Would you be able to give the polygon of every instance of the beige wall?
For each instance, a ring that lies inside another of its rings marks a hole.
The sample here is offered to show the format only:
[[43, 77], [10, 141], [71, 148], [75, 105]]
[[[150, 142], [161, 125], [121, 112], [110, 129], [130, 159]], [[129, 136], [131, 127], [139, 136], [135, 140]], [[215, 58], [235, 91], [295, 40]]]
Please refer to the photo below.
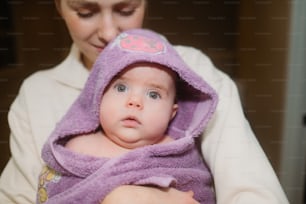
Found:
[[254, 130], [264, 149], [276, 170], [279, 169], [280, 154], [282, 142], [282, 128], [284, 113], [284, 100], [288, 51], [289, 24], [290, 20], [289, 17], [290, 6], [289, 1], [279, 1], [274, 3], [273, 1], [243, 1], [240, 8], [239, 27], [240, 36], [239, 41], [238, 57], [239, 65], [236, 71], [237, 76], [243, 87], [243, 94], [246, 114], [249, 119]]

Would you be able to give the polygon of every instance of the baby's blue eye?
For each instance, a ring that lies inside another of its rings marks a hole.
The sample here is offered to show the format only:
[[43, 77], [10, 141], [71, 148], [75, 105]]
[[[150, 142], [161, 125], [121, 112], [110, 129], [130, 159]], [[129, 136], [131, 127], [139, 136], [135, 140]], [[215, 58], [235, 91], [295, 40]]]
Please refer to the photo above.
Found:
[[119, 92], [125, 92], [127, 89], [126, 85], [122, 84], [117, 84], [116, 86], [115, 84], [115, 89]]
[[158, 92], [154, 91], [149, 91], [148, 94], [149, 97], [153, 99], [157, 99], [161, 98], [161, 96]]

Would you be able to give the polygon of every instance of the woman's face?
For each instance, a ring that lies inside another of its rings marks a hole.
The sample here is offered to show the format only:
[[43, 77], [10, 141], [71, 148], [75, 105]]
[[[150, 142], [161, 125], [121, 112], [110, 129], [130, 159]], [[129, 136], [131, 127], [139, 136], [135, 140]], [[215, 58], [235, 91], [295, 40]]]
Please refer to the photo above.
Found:
[[67, 26], [73, 41], [79, 48], [82, 54], [82, 59], [85, 66], [90, 69], [99, 54], [109, 42], [121, 32], [128, 29], [142, 27], [145, 12], [146, 2], [145, 0], [56, 0], [57, 7]]

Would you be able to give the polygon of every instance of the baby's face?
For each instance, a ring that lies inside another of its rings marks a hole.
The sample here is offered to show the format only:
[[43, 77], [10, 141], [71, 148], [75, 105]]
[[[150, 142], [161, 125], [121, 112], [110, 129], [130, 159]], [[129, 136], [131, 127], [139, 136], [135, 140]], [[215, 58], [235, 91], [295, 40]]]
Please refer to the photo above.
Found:
[[134, 148], [150, 144], [154, 144], [162, 139], [168, 126], [169, 122], [175, 115], [178, 107], [175, 103], [175, 96], [176, 92], [175, 81], [175, 74], [169, 68], [165, 68], [160, 65], [145, 63], [135, 64], [127, 68], [118, 76], [113, 79], [107, 88], [103, 96], [100, 107], [100, 122], [106, 136], [119, 145], [126, 148]]

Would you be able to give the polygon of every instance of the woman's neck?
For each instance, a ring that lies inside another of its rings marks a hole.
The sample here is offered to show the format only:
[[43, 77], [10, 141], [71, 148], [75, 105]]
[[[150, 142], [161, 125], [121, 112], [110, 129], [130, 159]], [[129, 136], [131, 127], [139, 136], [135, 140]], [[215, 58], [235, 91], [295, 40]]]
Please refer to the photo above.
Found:
[[93, 64], [93, 62], [92, 62], [85, 57], [84, 54], [81, 54], [81, 58], [80, 56], [82, 64], [86, 67], [87, 70], [88, 68], [89, 72], [92, 68]]

